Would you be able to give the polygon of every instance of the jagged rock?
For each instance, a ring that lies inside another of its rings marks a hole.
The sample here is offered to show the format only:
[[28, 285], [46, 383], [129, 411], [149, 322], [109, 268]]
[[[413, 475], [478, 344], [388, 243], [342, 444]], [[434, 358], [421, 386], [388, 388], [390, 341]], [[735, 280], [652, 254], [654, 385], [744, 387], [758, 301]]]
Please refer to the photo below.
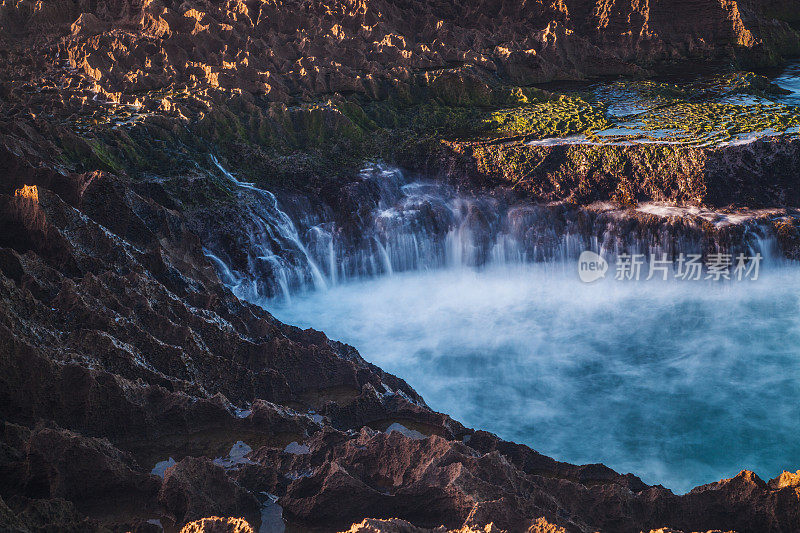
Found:
[[208, 517], [186, 524], [180, 531], [180, 533], [254, 533], [253, 529], [247, 521], [239, 518], [230, 518]]
[[93, 13], [82, 13], [76, 21], [72, 24], [71, 31], [73, 35], [94, 35], [106, 31], [108, 27], [108, 24], [102, 22]]
[[[502, 533], [492, 524], [477, 529], [467, 526], [454, 530], [448, 530], [443, 527], [431, 529], [419, 528], [403, 520], [397, 519], [366, 519], [361, 522], [353, 525], [346, 533]], [[526, 533], [566, 533], [565, 529], [549, 523], [543, 517], [533, 523], [526, 531]], [[677, 530], [669, 528], [652, 529], [649, 533], [684, 533]], [[704, 532], [707, 533], [724, 533], [717, 530]], [[725, 533], [737, 533], [730, 531]]]
[[[661, 528], [655, 529], [650, 531], [649, 533], [684, 533], [684, 532], [670, 528]], [[719, 530], [710, 530], [702, 533], [738, 533], [734, 531], [729, 531], [723, 532]], [[691, 532], [694, 533], [700, 533], [702, 532]]]
[[639, 72], [655, 63], [679, 59], [740, 58], [757, 63], [774, 63], [779, 55], [800, 52], [800, 36], [776, 16], [791, 19], [791, 9], [776, 2], [763, 8], [751, 1], [610, 4], [592, 0], [550, 2], [504, 3], [494, 0], [436, 5], [418, 1], [401, 4], [384, 1], [347, 3], [337, 0], [315, 3], [293, 0], [275, 3], [230, 1], [222, 4], [201, 0], [190, 2], [114, 2], [93, 12], [83, 12], [85, 2], [65, 0], [34, 9], [27, 3], [6, 4], [0, 12], [4, 40], [24, 38], [47, 48], [49, 54], [65, 57], [77, 72], [49, 71], [65, 80], [80, 79], [82, 83], [59, 83], [63, 102], [83, 97], [81, 107], [95, 105], [84, 98], [87, 90], [117, 103], [144, 91], [161, 93], [145, 96], [144, 104], [175, 116], [184, 115], [191, 106], [167, 87], [188, 87], [199, 102], [210, 92], [240, 91], [283, 103], [299, 95], [306, 99], [329, 93], [359, 93], [370, 98], [380, 98], [393, 88], [425, 79], [416, 75], [462, 64], [496, 74], [520, 86], [552, 80]]
[[107, 533], [109, 530], [96, 521], [88, 519], [76, 510], [72, 502], [58, 498], [36, 499], [14, 496], [9, 499], [8, 506], [0, 497], [0, 525], [4, 531], [11, 533], [30, 533], [40, 531], [57, 531], [67, 533]]
[[54, 429], [42, 429], [31, 432], [26, 441], [19, 444], [20, 455], [17, 460], [5, 465], [11, 475], [4, 480], [5, 494], [17, 494], [28, 498], [45, 499], [57, 498], [77, 502], [79, 510], [86, 512], [108, 505], [114, 505], [123, 498], [132, 504], [146, 507], [158, 490], [159, 484], [157, 479], [140, 471], [133, 458], [103, 440], [88, 438], [66, 430]]
[[[432, 529], [419, 528], [404, 520], [396, 519], [365, 519], [357, 524], [353, 524], [346, 533], [502, 533], [497, 528], [490, 524], [483, 528], [475, 529], [466, 526], [457, 530], [448, 530], [444, 527], [440, 527]], [[551, 531], [542, 529], [531, 529], [530, 533], [551, 533]], [[560, 533], [559, 530], [553, 529], [552, 533]]]
[[[598, 146], [571, 144], [548, 146], [528, 145], [522, 142], [497, 145], [478, 143], [451, 143], [448, 151], [438, 153], [439, 159], [430, 163], [430, 168], [448, 176], [462, 186], [487, 188], [512, 184], [529, 198], [542, 202], [567, 201], [583, 205], [591, 202], [612, 200], [622, 187], [629, 187], [631, 195], [638, 201], [664, 201], [681, 205], [700, 205], [718, 207], [735, 205], [753, 207], [794, 206], [800, 201], [800, 190], [793, 178], [800, 169], [800, 139], [766, 139], [722, 149], [703, 147], [634, 144], [629, 146]], [[625, 172], [621, 172], [620, 160], [624, 162]]]
[[793, 473], [784, 471], [776, 478], [769, 481], [769, 486], [774, 489], [781, 489], [789, 487], [800, 487], [800, 471]]
[[[347, 136], [349, 123], [337, 91], [376, 101], [419, 91], [446, 105], [478, 106], [495, 102], [490, 82], [519, 84], [640, 72], [677, 59], [737, 59], [765, 65], [800, 49], [800, 39], [789, 25], [796, 2], [750, 1], [613, 2], [581, 0], [519, 2], [267, 1], [59, 0], [48, 2], [7, 2], [0, 6], [0, 333], [0, 527], [20, 531], [153, 531], [162, 517], [198, 530], [250, 531], [239, 519], [201, 519], [207, 515], [244, 516], [257, 525], [265, 491], [293, 525], [343, 529], [367, 516], [398, 516], [394, 521], [363, 521], [363, 529], [413, 531], [418, 527], [490, 532], [494, 530], [636, 532], [666, 525], [687, 531], [720, 527], [748, 531], [788, 531], [800, 523], [796, 474], [786, 474], [766, 484], [750, 472], [678, 496], [600, 465], [569, 466], [432, 412], [406, 383], [365, 362], [356, 351], [320, 334], [283, 325], [261, 308], [240, 302], [223, 286], [202, 248], [213, 237], [236, 249], [249, 215], [224, 184], [196, 164], [215, 143], [241, 134], [243, 116], [250, 130], [301, 151], [288, 171], [330, 206], [339, 202], [352, 223], [363, 191], [304, 170], [314, 144]], [[675, 199], [724, 204], [756, 190], [761, 201], [796, 200], [797, 142], [778, 148], [767, 143], [761, 167], [785, 167], [766, 190], [759, 177], [736, 174], [737, 187], [722, 187], [720, 176], [730, 177], [731, 158], [751, 159], [750, 147], [714, 155], [690, 151]], [[240, 440], [255, 448], [246, 461], [225, 469], [212, 463]], [[255, 137], [237, 145], [240, 159], [287, 163], [262, 148]], [[536, 169], [559, 183], [563, 149], [535, 150], [552, 164]], [[635, 194], [664, 195], [676, 182], [656, 182], [644, 172]], [[593, 168], [599, 197], [615, 188], [612, 166]], [[160, 159], [165, 176], [133, 172], [148, 158]], [[493, 174], [488, 155], [479, 188], [510, 178]], [[533, 186], [526, 192], [544, 200], [572, 199]], [[155, 464], [171, 460], [162, 482], [150, 472]], [[783, 228], [786, 242], [798, 241], [796, 226]], [[443, 159], [438, 164], [457, 168], [465, 163]], [[385, 431], [400, 424], [409, 436]]]
[[[503, 529], [530, 528], [539, 519], [570, 532], [591, 528], [635, 533], [664, 525], [689, 531], [719, 528], [753, 531], [768, 523], [776, 530], [797, 520], [797, 494], [788, 478], [766, 484], [747, 474], [680, 497], [599, 465], [566, 465], [486, 433], [469, 431], [445, 416], [431, 412], [407, 385], [364, 362], [353, 350], [328, 340], [323, 334], [282, 326], [263, 310], [235, 300], [221, 286], [182, 216], [135, 192], [109, 173], [92, 177], [69, 204], [49, 187], [55, 180], [39, 181], [38, 200], [7, 194], [2, 219], [15, 229], [4, 237], [0, 263], [0, 406], [3, 416], [17, 425], [2, 438], [11, 451], [0, 463], [6, 480], [29, 479], [13, 474], [25, 466], [25, 442], [35, 442], [37, 465], [53, 464], [22, 487], [44, 487], [23, 497], [75, 498], [78, 512], [93, 517], [107, 491], [140, 492], [146, 516], [115, 515], [111, 522], [131, 524], [169, 512], [180, 522], [213, 514], [256, 513], [259, 505], [247, 493], [271, 492], [291, 522], [346, 528], [367, 516], [396, 516], [418, 527], [483, 528], [490, 522]], [[45, 454], [65, 439], [107, 466], [104, 480], [83, 479], [62, 460]], [[256, 449], [245, 464], [228, 475], [205, 459], [182, 459], [188, 455], [224, 458], [234, 441], [243, 440]], [[172, 456], [179, 460], [157, 498], [152, 492], [151, 466]], [[381, 431], [397, 423], [418, 432], [422, 438]], [[207, 496], [221, 490], [234, 497], [230, 508], [214, 507], [225, 500]], [[34, 428], [46, 418], [69, 430]], [[304, 415], [301, 408], [318, 410], [320, 420]], [[4, 487], [0, 495], [19, 494], [22, 488]], [[403, 394], [378, 394], [384, 385]], [[136, 453], [135, 463], [121, 449]], [[89, 437], [108, 437], [108, 445]]]
[[194, 458], [188, 457], [166, 470], [158, 498], [165, 510], [173, 516], [176, 524], [184, 524], [195, 521], [207, 516], [219, 515], [245, 518], [250, 523], [260, 523], [260, 506], [253, 495], [235, 484], [226, 474], [223, 468], [206, 458]]

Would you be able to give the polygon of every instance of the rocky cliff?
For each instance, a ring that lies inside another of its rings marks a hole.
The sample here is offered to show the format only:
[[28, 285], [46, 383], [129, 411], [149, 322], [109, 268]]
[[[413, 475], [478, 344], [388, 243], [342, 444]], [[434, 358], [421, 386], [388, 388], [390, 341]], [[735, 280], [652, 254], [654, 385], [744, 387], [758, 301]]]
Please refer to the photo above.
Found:
[[[748, 471], [681, 496], [599, 465], [570, 466], [433, 412], [405, 382], [368, 363], [353, 349], [319, 333], [282, 324], [261, 308], [237, 300], [223, 285], [202, 249], [209, 232], [244, 227], [235, 196], [208, 164], [208, 153], [221, 154], [247, 177], [333, 204], [340, 197], [353, 168], [367, 157], [389, 156], [463, 183], [478, 176], [481, 188], [522, 181], [521, 192], [537, 199], [581, 202], [610, 197], [620, 187], [614, 169], [627, 168], [638, 195], [725, 205], [750, 196], [765, 204], [788, 204], [799, 194], [788, 174], [764, 191], [744, 175], [734, 190], [720, 184], [731, 165], [798, 160], [793, 144], [728, 158], [697, 148], [656, 156], [667, 166], [683, 161], [686, 179], [675, 183], [653, 182], [654, 165], [645, 149], [629, 149], [626, 167], [605, 151], [592, 160], [594, 172], [572, 164], [588, 152], [512, 145], [524, 153], [508, 172], [508, 151], [497, 153], [490, 144], [438, 142], [489, 108], [555, 100], [552, 94], [527, 84], [619, 74], [647, 75], [670, 66], [717, 62], [767, 66], [800, 49], [792, 3], [717, 0], [408, 2], [404, 1], [276, 2], [21, 0], [0, 5], [0, 502], [0, 529], [11, 531], [179, 531], [233, 531], [277, 527], [282, 516], [290, 526], [324, 531], [409, 531], [428, 529], [639, 532], [666, 526], [684, 530], [795, 531], [800, 520], [798, 476], [787, 473], [767, 483]], [[557, 193], [541, 184], [566, 184], [582, 194]]]
[[792, 8], [788, 2], [774, 2], [765, 9], [757, 2], [675, 0], [656, 0], [640, 2], [573, 0], [519, 2], [490, 0], [469, 3], [397, 1], [323, 2], [299, 1], [265, 2], [261, 1], [189, 2], [115, 0], [107, 2], [61, 0], [47, 3], [6, 2], [1, 10], [7, 48], [12, 49], [21, 36], [35, 43], [55, 45], [51, 51], [110, 95], [130, 97], [132, 93], [162, 89], [176, 85], [237, 89], [282, 101], [337, 92], [355, 92], [377, 97], [387, 85], [402, 84], [419, 72], [470, 64], [521, 85], [558, 79], [576, 79], [593, 75], [630, 73], [669, 60], [708, 58], [745, 59], [762, 63], [778, 60], [778, 54], [798, 49], [797, 35], [780, 19], [789, 19]]

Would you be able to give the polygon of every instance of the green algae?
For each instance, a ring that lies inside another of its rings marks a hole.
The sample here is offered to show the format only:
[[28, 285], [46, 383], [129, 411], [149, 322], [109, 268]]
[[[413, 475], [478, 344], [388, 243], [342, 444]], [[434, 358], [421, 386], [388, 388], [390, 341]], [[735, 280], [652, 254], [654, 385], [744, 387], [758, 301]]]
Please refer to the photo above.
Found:
[[737, 72], [699, 78], [680, 84], [650, 81], [623, 81], [599, 86], [585, 98], [593, 104], [615, 110], [607, 115], [612, 125], [605, 130], [586, 134], [589, 141], [602, 144], [633, 143], [661, 143], [710, 146], [745, 138], [790, 133], [800, 126], [800, 113], [797, 107], [781, 103], [780, 97], [788, 93], [764, 76], [748, 72]]
[[[604, 83], [567, 94], [556, 94], [538, 88], [509, 86], [471, 72], [436, 71], [423, 74], [422, 79], [379, 90], [375, 95], [332, 95], [328, 101], [281, 103], [250, 95], [233, 95], [211, 102], [184, 89], [172, 88], [140, 95], [142, 100], [167, 99], [175, 106], [171, 116], [156, 111], [149, 114], [131, 106], [108, 106], [108, 117], [99, 112], [77, 119], [72, 132], [92, 143], [65, 151], [63, 158], [79, 169], [99, 168], [137, 175], [178, 176], [197, 172], [197, 164], [211, 152], [245, 180], [268, 186], [319, 187], [320, 180], [355, 173], [365, 160], [379, 159], [400, 164], [424, 165], [448, 143], [468, 143], [476, 147], [475, 154], [494, 169], [502, 169], [505, 182], [524, 188], [533, 187], [528, 177], [563, 163], [565, 175], [548, 178], [535, 192], [543, 198], [560, 198], [559, 188], [576, 191], [576, 200], [610, 198], [626, 206], [649, 194], [612, 178], [628, 172], [631, 164], [642, 167], [650, 175], [676, 175], [682, 166], [668, 146], [716, 145], [749, 135], [781, 134], [800, 127], [797, 108], [777, 102], [782, 92], [765, 77], [750, 73], [733, 73], [682, 82], [631, 80]], [[547, 159], [552, 147], [535, 150], [505, 148], [506, 141], [565, 138], [580, 135], [582, 144], [561, 161]], [[632, 144], [648, 147], [638, 151], [634, 164], [615, 144]], [[700, 200], [703, 193], [693, 188], [690, 176], [684, 178], [685, 197]], [[574, 185], [565, 181], [567, 173], [583, 175], [583, 168], [595, 169]]]
[[746, 105], [739, 105], [708, 102], [702, 103], [679, 102], [670, 106], [645, 113], [639, 116], [637, 123], [630, 125], [618, 125], [622, 129], [628, 129], [635, 132], [642, 130], [646, 133], [636, 133], [630, 136], [623, 135], [609, 137], [606, 141], [633, 140], [646, 140], [656, 142], [666, 142], [691, 145], [713, 145], [731, 141], [752, 134], [779, 134], [800, 126], [800, 112], [796, 107], [773, 103], [762, 103]]
[[490, 136], [502, 135], [509, 136], [520, 136], [540, 138], [553, 137], [563, 137], [583, 133], [590, 133], [608, 128], [611, 124], [606, 117], [605, 108], [601, 105], [593, 105], [580, 98], [562, 96], [546, 102], [509, 109], [505, 109], [489, 113], [484, 120], [485, 132]]

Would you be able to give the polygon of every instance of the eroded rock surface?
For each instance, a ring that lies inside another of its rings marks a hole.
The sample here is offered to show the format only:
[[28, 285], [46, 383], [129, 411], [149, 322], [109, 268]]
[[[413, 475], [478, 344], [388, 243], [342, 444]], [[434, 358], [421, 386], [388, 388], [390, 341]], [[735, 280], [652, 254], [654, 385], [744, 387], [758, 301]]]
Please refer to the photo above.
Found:
[[[108, 96], [126, 96], [136, 91], [161, 89], [178, 83], [237, 89], [284, 101], [297, 94], [356, 92], [376, 96], [385, 82], [402, 83], [418, 72], [449, 68], [456, 64], [471, 64], [520, 84], [604, 74], [632, 73], [653, 62], [674, 59], [747, 56], [763, 61], [799, 46], [797, 35], [782, 19], [790, 20], [791, 8], [774, 1], [766, 10], [757, 3], [744, 1], [612, 3], [582, 0], [519, 2], [482, 1], [466, 3], [390, 2], [384, 1], [332, 2], [213, 2], [127, 1], [93, 2], [62, 0], [41, 5], [14, 2], [3, 6], [2, 17], [7, 47], [11, 36], [27, 35], [39, 39], [53, 31], [60, 38], [57, 51], [68, 66], [81, 72]], [[160, 103], [169, 108], [169, 98]]]
[[[317, 332], [283, 325], [262, 308], [237, 300], [224, 286], [202, 249], [212, 232], [232, 250], [248, 221], [231, 188], [207, 168], [208, 155], [223, 146], [254, 171], [286, 167], [296, 182], [275, 181], [333, 205], [347, 184], [314, 171], [318, 147], [348, 137], [361, 115], [343, 104], [345, 94], [376, 102], [423, 89], [443, 104], [475, 105], [529, 97], [520, 88], [496, 87], [607, 74], [643, 73], [665, 61], [707, 58], [768, 63], [799, 49], [797, 33], [789, 26], [795, 3], [712, 1], [608, 3], [591, 1], [439, 3], [422, 2], [60, 1], [5, 3], [0, 8], [0, 425], [0, 526], [10, 531], [250, 531], [268, 520], [325, 530], [416, 531], [420, 528], [471, 531], [638, 532], [666, 526], [686, 531], [793, 532], [800, 521], [796, 473], [765, 483], [749, 471], [680, 496], [599, 465], [568, 465], [434, 413], [404, 381], [366, 362], [356, 351]], [[585, 155], [566, 156], [561, 148], [530, 150], [533, 171], [523, 165], [506, 172], [502, 158], [488, 154], [465, 163], [457, 146], [437, 159], [456, 182], [476, 171], [482, 188], [520, 180], [529, 196], [545, 200], [603, 200], [621, 187], [610, 158], [567, 172], [563, 167]], [[757, 201], [787, 203], [797, 198], [796, 184], [784, 173], [765, 191], [743, 176], [735, 188], [715, 187], [730, 165], [705, 153], [689, 158], [677, 181], [653, 182], [645, 155], [630, 156], [643, 170], [632, 195], [726, 205], [753, 192]], [[795, 169], [794, 143], [770, 154]], [[800, 241], [795, 225], [783, 227], [788, 243]], [[748, 166], [752, 154], [743, 148], [740, 167]]]
[[209, 517], [192, 522], [188, 524], [181, 529], [181, 533], [253, 533], [253, 529], [245, 520], [234, 518]]
[[[641, 531], [666, 525], [684, 530], [790, 531], [800, 518], [796, 484], [788, 474], [768, 484], [749, 473], [680, 496], [599, 465], [575, 466], [558, 462], [484, 432], [471, 430], [429, 409], [407, 384], [365, 362], [353, 349], [327, 339], [323, 334], [282, 325], [260, 308], [238, 301], [221, 285], [183, 215], [167, 208], [110, 173], [41, 178], [34, 194], [3, 195], [1, 254], [0, 406], [4, 420], [2, 495], [10, 522], [36, 529], [44, 518], [30, 506], [53, 508], [47, 519], [83, 527], [146, 528], [152, 519], [174, 528], [204, 516], [239, 515], [258, 528], [259, 511], [276, 499], [284, 520], [300, 525], [344, 529], [366, 517], [403, 519], [417, 527], [483, 528], [490, 522], [505, 530], [527, 529], [540, 518], [567, 531]], [[155, 464], [174, 458], [161, 477], [150, 473]], [[255, 451], [233, 447], [239, 440]]]

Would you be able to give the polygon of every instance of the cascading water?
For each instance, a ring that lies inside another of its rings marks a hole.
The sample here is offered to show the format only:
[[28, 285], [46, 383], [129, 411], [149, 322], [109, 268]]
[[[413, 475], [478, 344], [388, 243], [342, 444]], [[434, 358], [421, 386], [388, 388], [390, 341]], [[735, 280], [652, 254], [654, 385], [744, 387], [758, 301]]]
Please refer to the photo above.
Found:
[[279, 208], [277, 198], [270, 192], [238, 180], [220, 165], [217, 159], [212, 155], [212, 162], [237, 189], [242, 204], [250, 209], [249, 247], [247, 253], [247, 270], [244, 274], [231, 269], [219, 256], [206, 249], [206, 254], [218, 268], [222, 281], [229, 285], [238, 297], [251, 301], [260, 301], [265, 294], [272, 296], [280, 295], [288, 299], [292, 290], [311, 286], [316, 289], [325, 289], [327, 285], [321, 271], [303, 243], [294, 224], [287, 214]]
[[238, 297], [255, 302], [279, 299], [289, 301], [292, 294], [328, 288], [342, 283], [401, 272], [541, 262], [572, 266], [582, 251], [591, 250], [610, 258], [625, 253], [675, 257], [680, 252], [706, 253], [720, 251], [774, 254], [765, 229], [755, 222], [720, 229], [711, 241], [698, 221], [668, 221], [644, 217], [627, 218], [612, 210], [590, 210], [562, 205], [535, 205], [516, 202], [509, 193], [479, 196], [460, 195], [445, 184], [408, 179], [399, 169], [376, 165], [365, 168], [349, 189], [355, 208], [346, 220], [330, 206], [311, 205], [306, 198], [287, 196], [280, 202], [273, 193], [237, 180], [212, 157], [213, 163], [237, 190], [243, 209], [249, 210], [246, 247], [247, 261], [236, 268], [230, 260], [232, 251], [210, 245], [206, 252], [218, 269], [224, 282], [231, 286]]
[[[263, 305], [284, 322], [324, 330], [330, 337], [354, 345], [366, 359], [406, 379], [434, 409], [446, 412], [467, 425], [492, 431], [558, 459], [574, 463], [599, 462], [679, 491], [751, 468], [764, 477], [800, 467], [800, 448], [795, 437], [800, 427], [800, 293], [800, 273], [794, 264], [781, 262], [767, 223], [769, 214], [751, 219], [648, 204], [634, 214], [605, 206], [527, 205], [502, 192], [480, 196], [460, 195], [446, 185], [409, 179], [396, 169], [374, 165], [342, 189], [340, 206], [330, 207], [304, 197], [270, 194], [221, 171], [237, 191], [244, 215], [243, 238], [232, 245], [209, 241], [207, 252], [225, 282], [241, 297]], [[587, 285], [577, 278], [577, 259], [584, 250], [596, 251], [611, 263], [623, 253], [673, 258], [689, 253], [763, 254], [761, 279], [742, 281], [616, 281], [612, 268], [607, 278]]]

